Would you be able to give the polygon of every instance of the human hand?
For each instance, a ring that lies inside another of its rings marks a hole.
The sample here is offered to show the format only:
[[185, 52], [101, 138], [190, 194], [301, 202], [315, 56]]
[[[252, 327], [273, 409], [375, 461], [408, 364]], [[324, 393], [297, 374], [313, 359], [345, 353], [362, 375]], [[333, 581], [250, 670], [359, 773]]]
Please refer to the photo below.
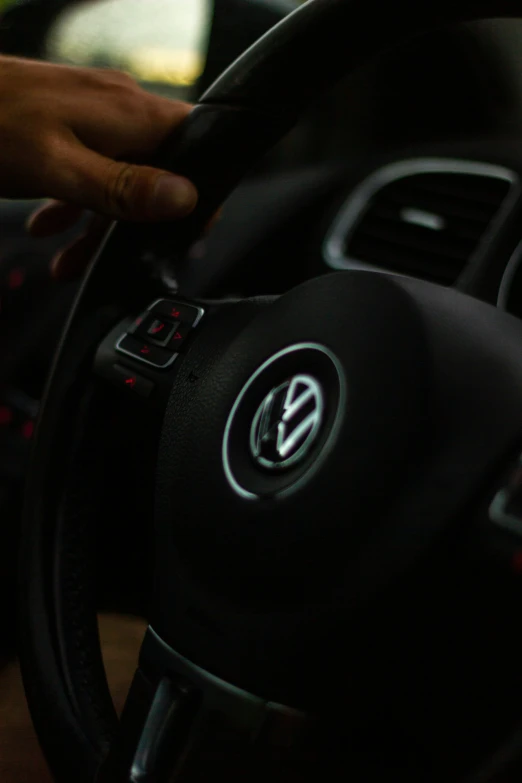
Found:
[[124, 73], [102, 69], [86, 69], [0, 56], [0, 198], [52, 198], [50, 202], [30, 217], [27, 230], [35, 237], [49, 236], [66, 230], [79, 220], [85, 208], [97, 215], [87, 232], [54, 259], [52, 269], [55, 277], [68, 278], [81, 273], [96, 249], [110, 221], [114, 219], [145, 222], [175, 220], [185, 217], [195, 208], [198, 196], [195, 186], [188, 179], [138, 163], [155, 152], [160, 145], [187, 116], [191, 109], [190, 105], [151, 95]]

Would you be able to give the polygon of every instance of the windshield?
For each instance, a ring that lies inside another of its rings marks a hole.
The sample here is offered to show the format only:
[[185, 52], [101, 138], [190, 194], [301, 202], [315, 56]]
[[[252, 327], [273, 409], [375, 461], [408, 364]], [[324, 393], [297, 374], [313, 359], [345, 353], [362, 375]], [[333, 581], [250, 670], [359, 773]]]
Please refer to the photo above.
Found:
[[179, 92], [195, 83], [203, 71], [211, 18], [211, 0], [117, 0], [90, 0], [63, 11], [48, 36], [46, 56], [49, 60], [84, 66], [110, 67], [126, 71], [142, 83], [147, 83], [157, 92], [171, 93], [173, 89]]
[[[46, 58], [52, 61], [83, 66], [111, 67], [125, 71], [156, 93], [182, 98], [201, 75], [205, 66], [207, 48], [213, 13], [213, 0], [85, 0], [64, 10], [51, 29], [46, 44]], [[290, 12], [304, 0], [244, 0], [245, 4], [272, 6], [284, 13]]]

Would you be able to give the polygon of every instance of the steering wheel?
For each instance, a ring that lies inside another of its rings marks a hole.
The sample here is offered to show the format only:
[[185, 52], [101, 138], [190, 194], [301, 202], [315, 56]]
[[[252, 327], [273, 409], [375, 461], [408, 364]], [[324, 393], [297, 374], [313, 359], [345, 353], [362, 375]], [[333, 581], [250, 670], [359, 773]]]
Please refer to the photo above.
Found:
[[[32, 718], [51, 769], [58, 782], [204, 780], [226, 775], [228, 780], [394, 780], [495, 781], [515, 779], [521, 741], [520, 617], [522, 396], [522, 327], [516, 319], [466, 295], [405, 277], [347, 271], [308, 281], [283, 296], [224, 302], [189, 301], [183, 297], [183, 253], [246, 171], [293, 123], [307, 102], [364, 59], [411, 36], [451, 22], [520, 14], [522, 4], [513, 0], [396, 1], [310, 0], [253, 46], [209, 89], [175, 138], [171, 138], [154, 163], [192, 177], [202, 194], [196, 214], [180, 227], [114, 224], [91, 267], [71, 313], [49, 379], [38, 426], [26, 499], [20, 584], [21, 663]], [[149, 627], [121, 721], [117, 719], [103, 670], [96, 620], [95, 583], [98, 518], [108, 507], [122, 528], [130, 508], [154, 536], [154, 584]], [[179, 291], [167, 270], [177, 263]]]

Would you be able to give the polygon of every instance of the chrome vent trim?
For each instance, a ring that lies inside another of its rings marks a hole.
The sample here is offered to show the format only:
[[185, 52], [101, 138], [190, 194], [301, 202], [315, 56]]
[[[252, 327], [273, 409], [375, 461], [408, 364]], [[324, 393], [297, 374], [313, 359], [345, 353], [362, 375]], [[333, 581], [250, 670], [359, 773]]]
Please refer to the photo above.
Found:
[[[489, 245], [498, 232], [518, 200], [520, 193], [520, 180], [518, 175], [506, 167], [493, 164], [458, 159], [428, 157], [402, 160], [382, 167], [363, 180], [353, 191], [341, 209], [328, 232], [323, 243], [323, 259], [330, 268], [337, 270], [368, 270], [404, 276], [404, 274], [346, 255], [344, 249], [357, 228], [360, 221], [371, 204], [372, 199], [381, 189], [390, 184], [413, 175], [439, 173], [472, 175], [502, 180], [508, 182], [510, 187], [506, 196], [499, 204], [499, 209], [483, 234], [457, 282], [461, 280], [481, 260]], [[425, 214], [410, 215], [410, 222], [417, 220], [433, 220], [436, 216]], [[412, 210], [420, 214], [424, 210]]]

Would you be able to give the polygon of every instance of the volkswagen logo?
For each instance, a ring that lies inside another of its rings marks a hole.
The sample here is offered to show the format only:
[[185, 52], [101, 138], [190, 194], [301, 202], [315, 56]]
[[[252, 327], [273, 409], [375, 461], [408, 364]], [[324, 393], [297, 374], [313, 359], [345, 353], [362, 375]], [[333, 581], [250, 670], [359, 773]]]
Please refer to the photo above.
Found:
[[305, 457], [313, 445], [320, 431], [324, 415], [324, 395], [319, 382], [309, 375], [296, 375], [275, 388], [265, 397], [258, 409], [252, 422], [250, 434], [250, 448], [252, 456], [257, 464], [269, 470], [283, 470], [297, 463]]
[[320, 469], [336, 441], [345, 414], [347, 394], [343, 369], [338, 359], [328, 348], [317, 343], [297, 343], [284, 348], [267, 359], [252, 374], [241, 389], [226, 420], [222, 443], [222, 461], [224, 474], [229, 485], [240, 498], [254, 501], [264, 497], [282, 497], [296, 491]]

